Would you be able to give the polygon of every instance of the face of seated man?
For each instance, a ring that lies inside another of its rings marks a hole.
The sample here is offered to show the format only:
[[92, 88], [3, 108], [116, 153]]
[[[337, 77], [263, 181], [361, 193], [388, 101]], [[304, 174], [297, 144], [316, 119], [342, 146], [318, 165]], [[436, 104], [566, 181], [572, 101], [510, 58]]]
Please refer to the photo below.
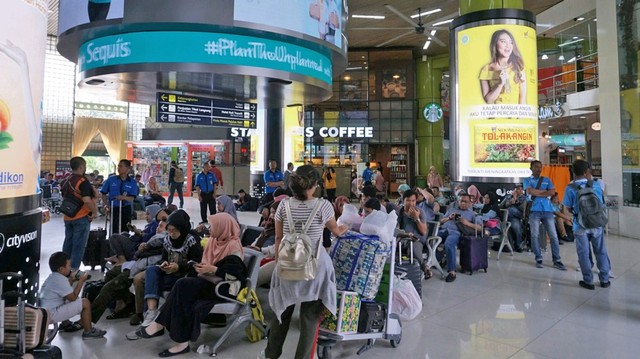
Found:
[[470, 208], [471, 204], [471, 198], [468, 196], [463, 196], [459, 199], [458, 204], [458, 208], [462, 211], [468, 210]]

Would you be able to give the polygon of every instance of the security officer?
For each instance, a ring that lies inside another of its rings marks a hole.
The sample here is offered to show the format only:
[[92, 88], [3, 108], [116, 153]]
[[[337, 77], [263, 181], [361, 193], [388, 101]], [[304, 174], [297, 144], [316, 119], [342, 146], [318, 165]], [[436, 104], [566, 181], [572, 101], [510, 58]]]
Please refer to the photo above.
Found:
[[202, 222], [207, 222], [207, 205], [211, 214], [216, 214], [216, 200], [215, 202], [217, 178], [210, 170], [211, 168], [209, 162], [205, 162], [201, 173], [196, 176], [196, 189], [198, 194], [198, 198], [200, 202], [200, 209]]
[[[119, 233], [127, 230], [126, 224], [131, 221], [133, 210], [133, 200], [139, 195], [139, 188], [134, 178], [129, 175], [131, 167], [131, 161], [125, 159], [121, 159], [117, 167], [117, 175], [109, 177], [104, 183], [101, 188], [102, 198], [103, 202], [106, 206], [107, 213], [111, 213], [111, 233]], [[111, 208], [114, 211], [110, 212]], [[119, 222], [122, 218], [122, 223]]]

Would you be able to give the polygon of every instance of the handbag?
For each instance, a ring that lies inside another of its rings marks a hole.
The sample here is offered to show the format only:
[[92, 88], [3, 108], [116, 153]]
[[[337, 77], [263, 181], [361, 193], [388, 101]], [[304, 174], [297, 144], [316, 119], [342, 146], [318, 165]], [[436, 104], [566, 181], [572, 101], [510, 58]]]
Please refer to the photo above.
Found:
[[[78, 213], [84, 204], [84, 201], [80, 198], [78, 198], [79, 192], [74, 187], [70, 185], [70, 178], [64, 181], [64, 186], [71, 188], [72, 192], [71, 196], [65, 195], [59, 207], [60, 212], [69, 217], [75, 217]], [[85, 180], [81, 179], [80, 181]]]

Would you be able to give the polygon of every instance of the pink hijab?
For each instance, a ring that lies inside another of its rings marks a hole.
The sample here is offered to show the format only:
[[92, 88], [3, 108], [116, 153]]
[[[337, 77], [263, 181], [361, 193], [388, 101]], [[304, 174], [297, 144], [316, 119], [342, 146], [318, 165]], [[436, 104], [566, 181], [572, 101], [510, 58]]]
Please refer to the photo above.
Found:
[[208, 221], [210, 225], [210, 238], [204, 250], [203, 257], [203, 263], [214, 265], [221, 260], [231, 254], [239, 252], [243, 255], [242, 245], [240, 239], [240, 229], [236, 220], [230, 215], [224, 212], [208, 216]]
[[467, 190], [467, 193], [472, 196], [472, 200], [473, 204], [483, 203], [483, 197], [481, 193], [478, 188], [474, 185], [470, 185]]

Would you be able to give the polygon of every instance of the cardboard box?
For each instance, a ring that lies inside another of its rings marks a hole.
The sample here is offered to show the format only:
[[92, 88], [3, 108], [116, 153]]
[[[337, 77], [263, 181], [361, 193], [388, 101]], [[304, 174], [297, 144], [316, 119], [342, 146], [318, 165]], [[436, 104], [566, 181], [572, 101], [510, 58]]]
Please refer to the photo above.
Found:
[[360, 310], [360, 297], [356, 292], [342, 291], [337, 291], [337, 296], [338, 310], [337, 317], [332, 315], [326, 308], [323, 313], [323, 319], [320, 325], [323, 329], [339, 334], [357, 333]]

